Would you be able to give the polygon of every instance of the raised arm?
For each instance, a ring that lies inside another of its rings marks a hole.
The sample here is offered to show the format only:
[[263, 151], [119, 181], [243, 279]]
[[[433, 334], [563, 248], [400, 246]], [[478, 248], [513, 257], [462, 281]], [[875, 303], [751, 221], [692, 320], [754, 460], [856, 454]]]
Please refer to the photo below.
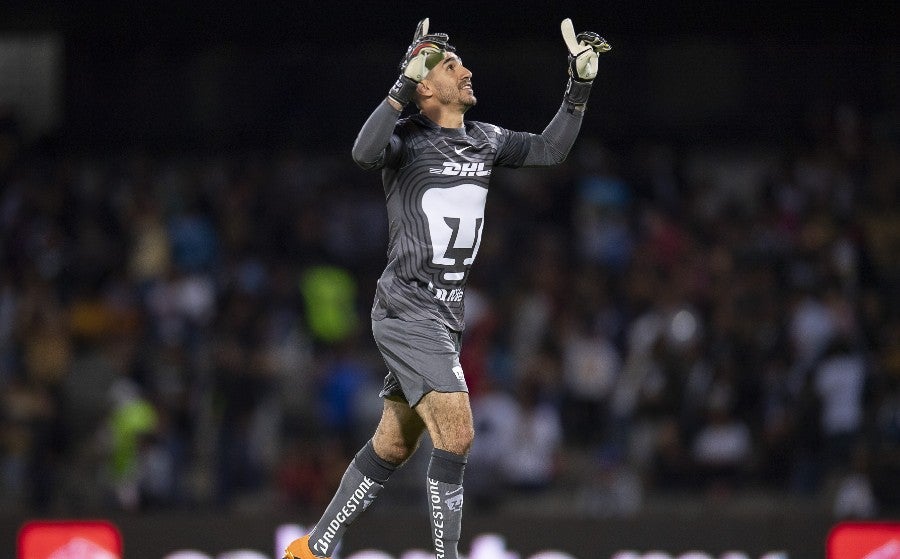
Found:
[[454, 48], [449, 45], [449, 36], [442, 33], [428, 33], [429, 19], [425, 18], [418, 23], [412, 42], [401, 60], [399, 77], [389, 91], [388, 96], [376, 108], [363, 125], [354, 143], [351, 155], [357, 164], [366, 169], [376, 168], [382, 163], [395, 126], [405, 106], [411, 101], [417, 86], [427, 74], [444, 56], [445, 52]]
[[530, 145], [524, 162], [524, 166], [542, 166], [558, 164], [565, 160], [579, 133], [583, 116], [593, 83], [598, 71], [598, 58], [600, 53], [608, 51], [611, 47], [602, 37], [592, 32], [582, 32], [576, 36], [571, 20], [567, 18], [561, 24], [562, 35], [568, 51], [569, 69], [569, 78], [562, 105], [553, 118], [541, 134], [530, 136]]
[[385, 156], [385, 151], [390, 141], [395, 126], [402, 111], [394, 107], [386, 98], [376, 108], [366, 120], [356, 138], [352, 150], [352, 158], [362, 169], [373, 169], [381, 166]]

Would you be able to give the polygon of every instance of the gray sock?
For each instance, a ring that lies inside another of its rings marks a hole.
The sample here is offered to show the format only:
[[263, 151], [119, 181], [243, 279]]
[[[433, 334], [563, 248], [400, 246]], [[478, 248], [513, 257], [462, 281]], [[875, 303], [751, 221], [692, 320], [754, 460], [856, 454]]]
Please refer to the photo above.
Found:
[[432, 533], [432, 540], [436, 554], [436, 559], [459, 559], [457, 547], [461, 532], [463, 497], [463, 475], [467, 457], [439, 449], [433, 449], [427, 475], [428, 495]]
[[320, 520], [310, 533], [309, 545], [313, 553], [321, 557], [331, 557], [335, 549], [349, 526], [374, 500], [396, 467], [378, 457], [369, 441], [357, 454], [344, 473], [339, 487]]

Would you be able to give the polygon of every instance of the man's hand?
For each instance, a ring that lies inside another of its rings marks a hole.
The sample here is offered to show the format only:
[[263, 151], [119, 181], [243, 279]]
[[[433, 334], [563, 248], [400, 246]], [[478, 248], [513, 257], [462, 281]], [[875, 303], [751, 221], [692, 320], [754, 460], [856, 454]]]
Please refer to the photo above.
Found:
[[571, 19], [567, 18], [562, 21], [561, 26], [562, 35], [569, 52], [569, 73], [574, 80], [589, 82], [596, 77], [598, 70], [598, 58], [600, 53], [609, 51], [611, 47], [607, 41], [594, 32], [582, 32], [576, 36]]
[[565, 94], [569, 112], [583, 111], [588, 99], [593, 81], [598, 71], [598, 60], [599, 54], [610, 50], [610, 45], [601, 37], [597, 34], [592, 32], [583, 32], [576, 35], [571, 19], [567, 18], [562, 21], [561, 26], [562, 35], [568, 50], [569, 72], [570, 77]]
[[429, 19], [425, 18], [418, 23], [413, 39], [400, 63], [400, 76], [389, 92], [389, 97], [402, 107], [410, 101], [417, 85], [428, 73], [435, 66], [443, 59], [446, 52], [455, 50], [449, 43], [449, 35], [442, 33], [428, 33]]
[[414, 81], [420, 82], [434, 66], [442, 60], [445, 52], [455, 50], [449, 44], [449, 36], [444, 33], [438, 33], [428, 34], [429, 19], [425, 18], [418, 23], [413, 41], [408, 48], [400, 64], [400, 69], [403, 74]]

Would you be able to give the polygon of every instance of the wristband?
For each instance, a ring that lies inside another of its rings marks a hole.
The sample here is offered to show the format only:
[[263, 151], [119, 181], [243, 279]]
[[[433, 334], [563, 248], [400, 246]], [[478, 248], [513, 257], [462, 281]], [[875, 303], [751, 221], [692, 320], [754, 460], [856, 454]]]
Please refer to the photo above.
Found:
[[388, 96], [392, 98], [402, 106], [406, 106], [412, 99], [418, 83], [405, 75], [401, 74], [395, 83], [388, 92]]
[[592, 86], [592, 81], [586, 81], [576, 80], [570, 77], [566, 89], [564, 98], [567, 105], [567, 109], [570, 113], [577, 109], [583, 110], [589, 97]]

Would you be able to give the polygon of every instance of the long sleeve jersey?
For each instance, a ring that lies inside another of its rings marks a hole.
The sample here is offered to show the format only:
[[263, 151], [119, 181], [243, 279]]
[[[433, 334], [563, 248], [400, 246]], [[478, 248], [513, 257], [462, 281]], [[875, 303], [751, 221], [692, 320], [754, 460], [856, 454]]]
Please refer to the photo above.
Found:
[[385, 99], [373, 112], [364, 124], [353, 146], [353, 159], [364, 169], [381, 169], [389, 224], [387, 264], [378, 282], [371, 317], [376, 320], [392, 316], [407, 320], [436, 320], [457, 331], [464, 330], [464, 292], [469, 273], [477, 255], [484, 228], [485, 207], [491, 175], [495, 167], [533, 167], [557, 165], [565, 159], [579, 132], [584, 113], [565, 102], [541, 134], [513, 131], [485, 122], [467, 121], [462, 129], [442, 128], [420, 113], [404, 119]]

